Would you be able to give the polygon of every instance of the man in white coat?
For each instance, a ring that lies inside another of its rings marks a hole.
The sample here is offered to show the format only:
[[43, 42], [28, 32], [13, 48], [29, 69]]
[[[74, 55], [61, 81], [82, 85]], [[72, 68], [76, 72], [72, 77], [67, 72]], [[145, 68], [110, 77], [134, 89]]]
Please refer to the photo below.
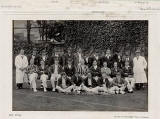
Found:
[[28, 60], [26, 56], [24, 54], [24, 49], [21, 49], [19, 55], [17, 55], [15, 59], [16, 73], [16, 81], [17, 87], [18, 89], [22, 88], [24, 75], [25, 73], [25, 71], [28, 65]]
[[140, 50], [138, 50], [140, 49], [136, 50], [136, 57], [134, 57], [133, 62], [133, 66], [134, 64], [133, 68], [134, 76], [137, 89], [141, 89], [142, 88], [144, 83], [147, 83], [147, 79], [146, 75], [145, 70], [147, 67], [147, 63], [144, 57], [140, 55]]

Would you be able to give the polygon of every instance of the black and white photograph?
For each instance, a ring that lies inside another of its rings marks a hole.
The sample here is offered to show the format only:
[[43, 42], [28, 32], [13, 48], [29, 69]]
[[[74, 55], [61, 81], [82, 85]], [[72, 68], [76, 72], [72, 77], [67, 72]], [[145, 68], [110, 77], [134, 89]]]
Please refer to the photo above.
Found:
[[148, 28], [149, 20], [12, 20], [12, 63], [12, 111], [114, 111], [148, 112], [148, 88], [149, 90], [148, 77]]

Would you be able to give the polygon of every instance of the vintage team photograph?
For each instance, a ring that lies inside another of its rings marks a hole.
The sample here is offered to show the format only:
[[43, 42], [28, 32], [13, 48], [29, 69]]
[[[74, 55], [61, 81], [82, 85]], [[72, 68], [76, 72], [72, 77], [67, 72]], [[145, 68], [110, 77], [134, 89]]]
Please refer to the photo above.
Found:
[[121, 111], [148, 112], [148, 65], [148, 20], [13, 20], [12, 23], [13, 40], [12, 45], [12, 70], [13, 74], [12, 77], [12, 111]]

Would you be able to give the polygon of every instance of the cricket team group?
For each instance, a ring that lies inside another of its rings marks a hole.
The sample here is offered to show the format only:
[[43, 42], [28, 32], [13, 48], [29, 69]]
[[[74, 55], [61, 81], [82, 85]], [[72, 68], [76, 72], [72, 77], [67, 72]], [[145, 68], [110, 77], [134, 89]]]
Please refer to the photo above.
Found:
[[125, 52], [125, 56], [123, 59], [121, 53], [117, 52], [112, 54], [110, 49], [106, 49], [103, 56], [101, 52], [95, 51], [91, 53], [89, 51], [84, 53], [82, 49], [78, 48], [76, 52], [72, 53], [72, 48], [68, 48], [66, 53], [60, 56], [53, 49], [52, 55], [48, 56], [46, 51], [44, 50], [39, 54], [35, 48], [30, 55], [25, 55], [25, 49], [21, 48], [18, 55], [15, 57], [16, 77], [16, 83], [17, 89], [23, 88], [24, 81], [24, 77], [28, 76], [27, 77], [28, 83], [33, 91], [37, 93], [37, 80], [41, 80], [41, 87], [45, 93], [48, 91], [47, 81], [50, 80], [53, 92], [64, 93], [74, 93], [78, 94], [82, 93], [95, 94], [119, 94], [132, 93], [136, 90], [139, 90], [143, 88], [145, 83], [147, 83], [147, 78], [146, 74], [147, 64], [145, 57], [141, 56], [141, 50], [137, 49], [135, 52], [135, 57], [131, 59], [129, 52]]

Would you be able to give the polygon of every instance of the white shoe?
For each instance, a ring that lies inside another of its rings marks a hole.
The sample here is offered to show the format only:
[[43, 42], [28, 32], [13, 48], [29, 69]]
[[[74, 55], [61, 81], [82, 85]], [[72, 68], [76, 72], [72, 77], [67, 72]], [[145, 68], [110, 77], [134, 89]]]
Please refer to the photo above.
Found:
[[37, 92], [37, 90], [34, 90], [34, 92]]
[[125, 94], [125, 92], [124, 91], [120, 91], [120, 94]]
[[55, 88], [53, 88], [52, 91], [55, 92]]
[[46, 88], [45, 87], [44, 92], [47, 92]]

